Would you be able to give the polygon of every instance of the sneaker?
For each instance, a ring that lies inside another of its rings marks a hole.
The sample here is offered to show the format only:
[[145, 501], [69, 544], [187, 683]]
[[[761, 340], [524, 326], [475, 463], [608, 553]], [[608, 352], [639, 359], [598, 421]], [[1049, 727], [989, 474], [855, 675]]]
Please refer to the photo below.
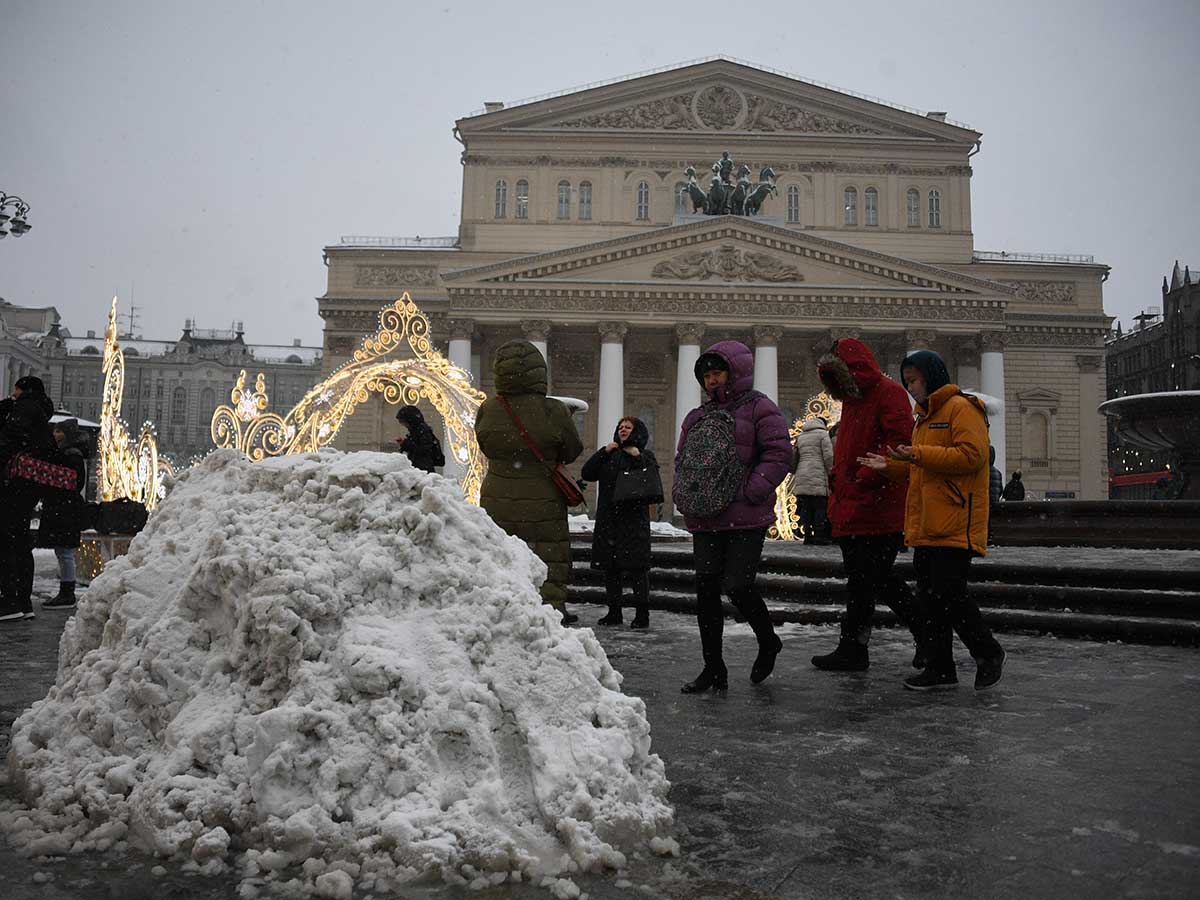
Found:
[[71, 610], [76, 608], [77, 604], [76, 597], [72, 597], [59, 599], [58, 597], [48, 600], [42, 601], [41, 606], [43, 610]]
[[20, 610], [14, 610], [10, 608], [0, 608], [0, 621], [11, 621], [22, 620], [26, 615]]
[[1006, 654], [1002, 649], [999, 656], [995, 657], [978, 659], [974, 686], [977, 691], [989, 688], [995, 685], [1001, 680]]
[[36, 613], [31, 609], [22, 613], [22, 618], [27, 620], [36, 618]]
[[615, 612], [610, 610], [610, 612], [596, 622], [598, 626], [620, 626], [623, 622], [622, 611], [618, 608]]
[[828, 654], [812, 657], [811, 661], [813, 666], [826, 671], [866, 671], [869, 667], [869, 651], [867, 646], [860, 644], [856, 641], [842, 639], [834, 651]]
[[907, 689], [918, 691], [923, 691], [953, 689], [957, 687], [958, 681], [956, 673], [940, 673], [928, 668], [922, 672], [905, 678], [902, 685]]

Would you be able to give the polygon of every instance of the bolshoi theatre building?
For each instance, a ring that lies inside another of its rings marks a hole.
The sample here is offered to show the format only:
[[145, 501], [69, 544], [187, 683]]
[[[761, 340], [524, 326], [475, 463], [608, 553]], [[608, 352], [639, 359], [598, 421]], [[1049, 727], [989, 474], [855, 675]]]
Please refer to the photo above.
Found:
[[[455, 123], [463, 171], [461, 226], [455, 238], [345, 238], [325, 249], [329, 283], [317, 303], [324, 322], [325, 372], [339, 367], [376, 327], [378, 310], [406, 291], [430, 317], [435, 344], [491, 394], [491, 361], [497, 346], [518, 336], [536, 343], [548, 359], [552, 393], [588, 401], [576, 420], [587, 448], [606, 443], [622, 413], [643, 418], [668, 482], [679, 423], [701, 397], [692, 367], [703, 348], [719, 339], [739, 339], [755, 351], [756, 387], [776, 400], [791, 422], [821, 390], [814, 362], [840, 336], [862, 338], [894, 379], [905, 353], [925, 347], [941, 353], [959, 385], [1004, 400], [989, 429], [1002, 471], [1021, 470], [1031, 497], [1107, 498], [1106, 431], [1097, 407], [1105, 398], [1103, 283], [1109, 268], [1086, 257], [984, 252], [974, 248], [970, 177], [982, 134], [939, 113], [909, 110], [722, 58], [511, 105], [493, 103]], [[398, 434], [392, 410], [376, 396], [349, 420], [338, 441], [345, 449], [381, 449]], [[725, 172], [736, 166], [748, 191], [766, 185], [757, 215], [705, 211], [704, 199], [726, 153]]]

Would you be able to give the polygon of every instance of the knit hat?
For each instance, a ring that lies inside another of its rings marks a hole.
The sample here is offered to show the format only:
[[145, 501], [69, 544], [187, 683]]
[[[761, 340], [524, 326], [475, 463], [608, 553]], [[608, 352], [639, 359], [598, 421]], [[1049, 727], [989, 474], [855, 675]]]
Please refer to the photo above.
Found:
[[22, 377], [16, 381], [14, 386], [28, 393], [45, 394], [44, 382], [40, 378], [31, 375]]

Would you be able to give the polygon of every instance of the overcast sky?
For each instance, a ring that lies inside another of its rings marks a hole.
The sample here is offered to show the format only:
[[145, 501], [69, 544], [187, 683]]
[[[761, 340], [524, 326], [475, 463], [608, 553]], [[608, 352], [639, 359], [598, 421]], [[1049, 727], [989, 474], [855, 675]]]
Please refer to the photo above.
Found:
[[19, 305], [55, 305], [74, 334], [101, 328], [113, 293], [139, 307], [137, 330], [147, 338], [176, 338], [186, 317], [214, 329], [242, 319], [250, 342], [321, 341], [315, 298], [326, 289], [320, 250], [345, 235], [454, 235], [459, 224], [461, 171], [452, 123], [490, 100], [515, 100], [721, 53], [923, 110], [940, 110], [984, 133], [982, 152], [972, 159], [976, 249], [1091, 254], [1114, 270], [1105, 287], [1106, 311], [1125, 320], [1160, 299], [1160, 281], [1177, 258], [1200, 269], [1197, 204], [1200, 199], [1200, 1], [898, 3], [692, 2], [686, 4], [519, 2], [233, 2], [0, 0], [0, 190], [30, 202], [30, 234], [0, 241], [0, 296]]

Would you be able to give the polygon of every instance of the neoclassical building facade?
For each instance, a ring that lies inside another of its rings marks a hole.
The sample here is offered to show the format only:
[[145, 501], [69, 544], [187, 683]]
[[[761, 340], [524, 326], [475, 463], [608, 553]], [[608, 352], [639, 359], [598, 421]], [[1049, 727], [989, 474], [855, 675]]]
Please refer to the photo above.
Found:
[[[679, 423], [700, 398], [692, 367], [704, 345], [729, 337], [744, 341], [755, 352], [756, 384], [794, 418], [820, 389], [814, 362], [840, 336], [865, 339], [893, 378], [905, 353], [926, 346], [944, 355], [960, 385], [1004, 400], [1004, 414], [992, 417], [991, 434], [1003, 469], [1022, 469], [1029, 490], [1092, 500], [1106, 497], [1105, 425], [1096, 409], [1105, 397], [1103, 353], [1109, 322], [1101, 302], [1107, 267], [1087, 258], [977, 252], [971, 225], [971, 173], [982, 135], [935, 112], [920, 114], [720, 58], [511, 107], [495, 102], [455, 123], [464, 165], [460, 234], [436, 239], [345, 238], [325, 249], [329, 285], [317, 304], [325, 323], [325, 371], [342, 364], [374, 326], [378, 309], [405, 290], [431, 315], [435, 340], [489, 392], [492, 354], [505, 340], [522, 336], [539, 345], [549, 362], [552, 393], [585, 399], [591, 408], [577, 418], [587, 446], [605, 443], [624, 412], [646, 420], [667, 480]], [[757, 216], [703, 215], [681, 193], [691, 166], [707, 180], [723, 150], [754, 171], [771, 166], [777, 190]], [[341, 439], [346, 448], [381, 448], [396, 435], [392, 412], [376, 400], [351, 419]]]

